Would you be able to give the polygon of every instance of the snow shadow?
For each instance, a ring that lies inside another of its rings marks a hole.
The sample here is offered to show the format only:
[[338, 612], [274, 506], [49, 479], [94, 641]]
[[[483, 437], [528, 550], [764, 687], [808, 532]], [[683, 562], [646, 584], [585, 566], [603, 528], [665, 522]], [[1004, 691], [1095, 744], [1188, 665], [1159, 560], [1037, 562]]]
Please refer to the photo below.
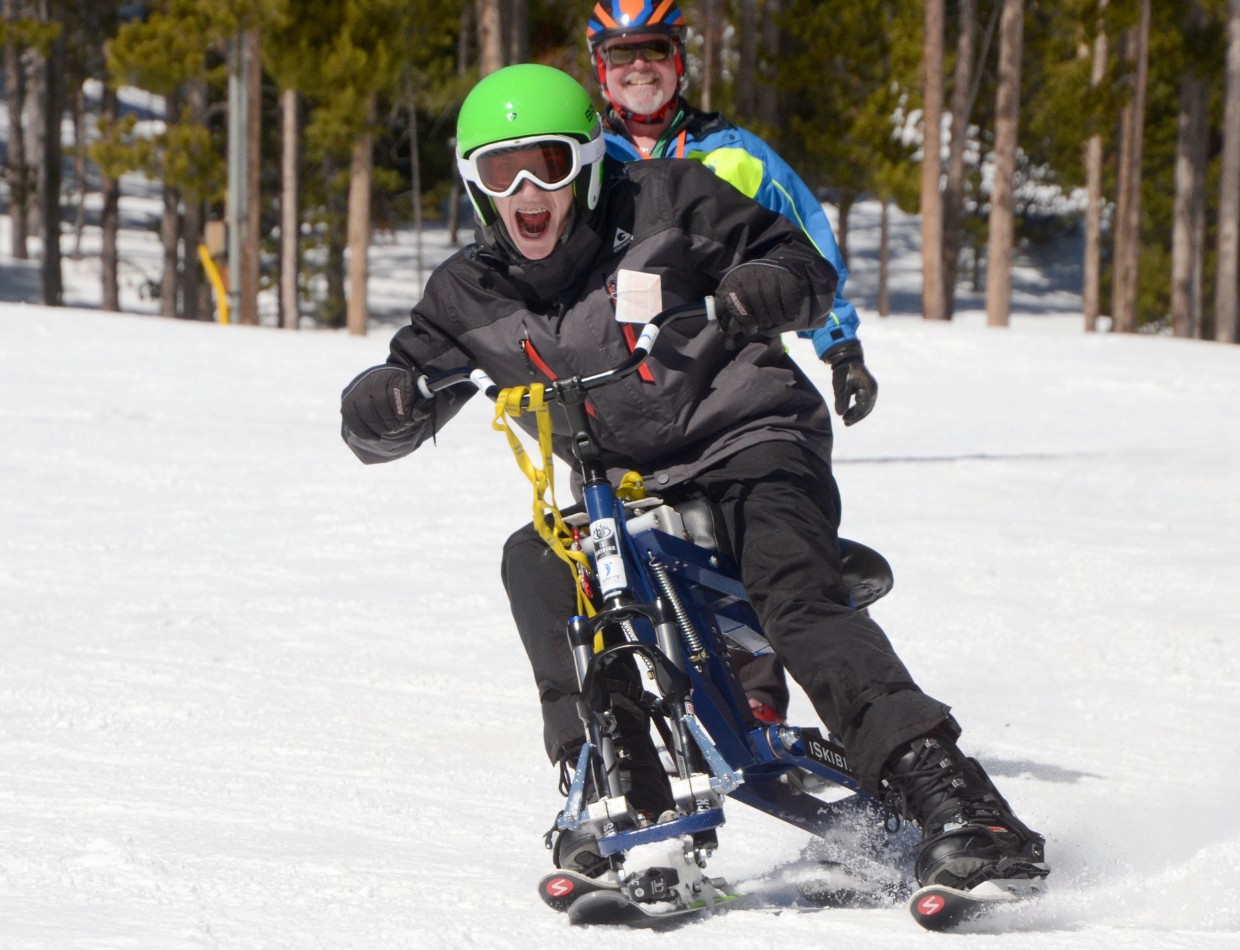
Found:
[[1104, 778], [1101, 774], [1067, 768], [1057, 764], [1037, 762], [1026, 760], [1008, 760], [986, 757], [983, 764], [987, 772], [993, 777], [1004, 777], [1013, 778], [1028, 776], [1038, 780], [1060, 784], [1073, 784], [1088, 778]]

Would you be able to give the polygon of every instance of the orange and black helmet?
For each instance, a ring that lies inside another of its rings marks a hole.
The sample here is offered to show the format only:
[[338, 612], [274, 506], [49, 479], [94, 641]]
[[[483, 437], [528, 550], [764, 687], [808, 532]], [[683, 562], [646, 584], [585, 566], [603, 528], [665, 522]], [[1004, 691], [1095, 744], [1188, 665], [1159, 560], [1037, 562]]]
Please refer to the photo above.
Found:
[[587, 26], [587, 40], [591, 53], [604, 40], [629, 33], [664, 33], [677, 36], [684, 23], [683, 14], [674, 0], [611, 0], [595, 4], [592, 16]]

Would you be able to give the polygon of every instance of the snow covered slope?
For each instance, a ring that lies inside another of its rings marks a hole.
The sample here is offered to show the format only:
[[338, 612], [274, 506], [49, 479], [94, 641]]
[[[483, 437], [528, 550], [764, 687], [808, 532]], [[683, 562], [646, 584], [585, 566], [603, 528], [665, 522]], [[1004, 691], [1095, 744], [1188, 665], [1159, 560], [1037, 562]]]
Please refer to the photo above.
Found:
[[[0, 328], [0, 948], [513, 948], [583, 939], [538, 902], [533, 886], [549, 864], [540, 839], [556, 812], [555, 773], [542, 756], [534, 688], [498, 582], [499, 545], [528, 514], [527, 489], [479, 399], [441, 434], [438, 445], [392, 465], [363, 468], [338, 440], [338, 392], [354, 374], [385, 356], [387, 329], [363, 339], [4, 305]], [[1240, 768], [1240, 646], [1234, 577], [1240, 561], [1240, 348], [1145, 337], [1084, 336], [1078, 318], [1028, 317], [999, 332], [968, 316], [950, 326], [868, 316], [862, 334], [882, 391], [874, 416], [836, 434], [846, 533], [880, 548], [896, 567], [896, 590], [874, 610], [925, 689], [955, 706], [968, 750], [986, 763], [1023, 818], [1048, 836], [1051, 896], [1004, 922], [1016, 933], [968, 938], [971, 948], [1220, 948], [1240, 945], [1240, 837], [1233, 811]], [[931, 941], [900, 909], [785, 913], [736, 911], [669, 934], [609, 934], [608, 947], [900, 947]], [[777, 891], [774, 873], [807, 843], [802, 833], [734, 803], [713, 870], [743, 888]], [[829, 375], [795, 342], [817, 384], [829, 391]]]

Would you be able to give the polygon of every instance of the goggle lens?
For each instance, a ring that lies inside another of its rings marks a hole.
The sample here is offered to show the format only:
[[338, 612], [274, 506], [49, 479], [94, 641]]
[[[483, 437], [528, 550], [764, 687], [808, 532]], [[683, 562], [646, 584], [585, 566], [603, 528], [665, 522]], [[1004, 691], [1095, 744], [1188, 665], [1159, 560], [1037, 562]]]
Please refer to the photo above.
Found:
[[561, 141], [540, 141], [535, 143], [490, 151], [478, 156], [475, 165], [479, 182], [485, 190], [497, 196], [503, 196], [511, 189], [523, 171], [538, 184], [548, 190], [554, 190], [567, 184], [573, 175], [575, 164], [573, 150], [569, 143]]
[[653, 39], [635, 43], [624, 43], [602, 48], [602, 53], [611, 67], [628, 65], [634, 62], [639, 54], [647, 62], [662, 62], [670, 56], [672, 51], [672, 44], [670, 40], [664, 39]]

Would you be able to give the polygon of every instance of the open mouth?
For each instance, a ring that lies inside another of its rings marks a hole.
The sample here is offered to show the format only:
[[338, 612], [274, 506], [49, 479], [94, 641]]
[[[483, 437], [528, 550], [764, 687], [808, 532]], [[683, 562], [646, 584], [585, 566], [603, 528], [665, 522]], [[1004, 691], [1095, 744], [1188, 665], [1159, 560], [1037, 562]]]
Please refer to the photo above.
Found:
[[517, 227], [522, 237], [533, 239], [541, 238], [546, 232], [551, 222], [551, 212], [545, 209], [528, 211], [517, 210], [515, 216]]

